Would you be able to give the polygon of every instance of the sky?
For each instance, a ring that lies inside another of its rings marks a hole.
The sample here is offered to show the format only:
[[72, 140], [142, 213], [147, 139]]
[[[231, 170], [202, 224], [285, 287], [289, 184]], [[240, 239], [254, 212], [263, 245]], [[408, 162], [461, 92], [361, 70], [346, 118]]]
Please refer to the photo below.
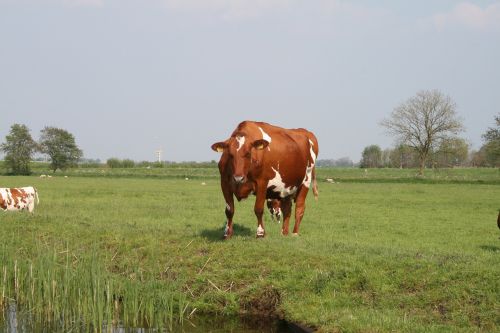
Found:
[[4, 141], [13, 123], [27, 124], [36, 140], [45, 126], [62, 127], [72, 133], [86, 158], [129, 158], [139, 161], [156, 159], [155, 150], [163, 149], [162, 159], [172, 161], [218, 161], [219, 155], [210, 149], [212, 143], [227, 139], [238, 123], [244, 120], [258, 120], [288, 128], [304, 127], [315, 133], [319, 142], [319, 159], [351, 158], [356, 163], [367, 145], [378, 144], [382, 149], [393, 147], [394, 141], [379, 124], [396, 107], [421, 90], [437, 89], [454, 100], [466, 130], [461, 135], [477, 150], [482, 144], [481, 134], [494, 125], [494, 116], [500, 112], [500, 1], [471, 1], [432, 0], [426, 1], [351, 0], [0, 0], [0, 142]]

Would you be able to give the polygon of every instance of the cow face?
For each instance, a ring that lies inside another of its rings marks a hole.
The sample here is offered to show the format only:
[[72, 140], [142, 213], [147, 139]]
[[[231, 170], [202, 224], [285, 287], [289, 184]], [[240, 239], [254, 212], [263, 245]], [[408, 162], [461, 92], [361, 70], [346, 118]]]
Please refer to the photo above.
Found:
[[237, 133], [228, 140], [216, 143], [211, 146], [214, 151], [226, 153], [229, 157], [229, 163], [231, 163], [234, 181], [239, 184], [244, 183], [245, 182], [253, 161], [252, 156], [256, 151], [262, 150], [268, 146], [269, 142], [263, 139], [249, 140], [247, 136], [242, 133]]

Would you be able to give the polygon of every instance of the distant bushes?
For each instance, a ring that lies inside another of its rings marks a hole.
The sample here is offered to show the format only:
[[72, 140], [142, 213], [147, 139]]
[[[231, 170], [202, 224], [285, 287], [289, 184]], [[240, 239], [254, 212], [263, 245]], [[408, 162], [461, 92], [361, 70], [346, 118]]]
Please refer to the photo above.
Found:
[[136, 162], [130, 159], [125, 159], [111, 158], [106, 161], [106, 166], [109, 168], [165, 168], [163, 167], [170, 168], [213, 168], [217, 167], [217, 161], [203, 162], [188, 161], [186, 162], [175, 162], [169, 161], [157, 162], [144, 161]]
[[335, 159], [318, 159], [316, 162], [316, 166], [321, 167], [326, 167], [345, 168], [354, 167], [358, 165], [352, 161], [349, 157], [341, 157], [343, 158]]
[[106, 165], [110, 168], [132, 168], [136, 167], [136, 162], [130, 159], [125, 159], [121, 160], [117, 158], [111, 158], [106, 161]]
[[214, 168], [218, 165], [216, 161], [213, 160], [209, 162], [202, 162], [190, 161], [178, 162], [166, 161], [165, 163], [167, 167], [172, 168], [177, 168], [175, 167], [182, 168]]
[[103, 165], [99, 159], [81, 159], [77, 166], [80, 168], [98, 168], [103, 166]]

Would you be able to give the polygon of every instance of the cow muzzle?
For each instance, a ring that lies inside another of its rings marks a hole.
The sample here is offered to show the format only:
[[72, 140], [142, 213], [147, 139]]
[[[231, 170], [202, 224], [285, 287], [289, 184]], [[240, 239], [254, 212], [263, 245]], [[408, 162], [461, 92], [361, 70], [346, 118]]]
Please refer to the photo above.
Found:
[[244, 176], [235, 176], [237, 175], [233, 176], [234, 179], [237, 184], [240, 184], [244, 182], [245, 178]]

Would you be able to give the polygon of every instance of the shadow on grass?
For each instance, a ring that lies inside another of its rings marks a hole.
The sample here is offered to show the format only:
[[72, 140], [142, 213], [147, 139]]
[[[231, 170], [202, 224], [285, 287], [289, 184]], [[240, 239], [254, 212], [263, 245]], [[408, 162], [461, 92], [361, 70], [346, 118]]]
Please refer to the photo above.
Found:
[[489, 245], [482, 245], [479, 247], [483, 250], [491, 252], [500, 252], [500, 248], [499, 246]]
[[[205, 238], [210, 241], [214, 242], [219, 241], [223, 241], [224, 228], [217, 228], [213, 229], [206, 229], [201, 231], [200, 236]], [[238, 224], [233, 224], [233, 237], [236, 236], [240, 236], [244, 237], [255, 236], [254, 232], [249, 228]]]

